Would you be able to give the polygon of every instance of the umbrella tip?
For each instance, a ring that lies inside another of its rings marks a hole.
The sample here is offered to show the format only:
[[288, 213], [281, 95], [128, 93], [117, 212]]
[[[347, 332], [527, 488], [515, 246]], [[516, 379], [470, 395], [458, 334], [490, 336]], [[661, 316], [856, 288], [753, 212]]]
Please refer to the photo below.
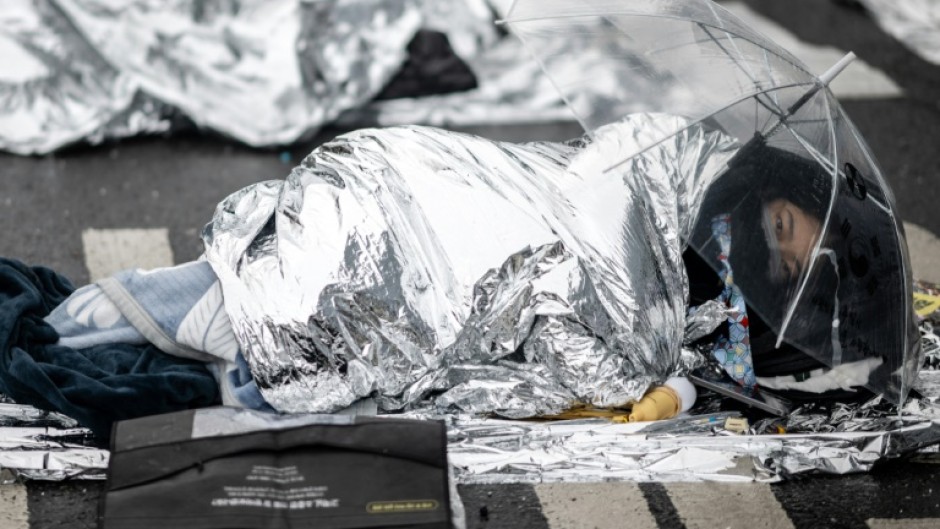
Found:
[[858, 57], [853, 52], [849, 52], [828, 70], [818, 78], [823, 86], [828, 86], [834, 78], [838, 76], [847, 66]]

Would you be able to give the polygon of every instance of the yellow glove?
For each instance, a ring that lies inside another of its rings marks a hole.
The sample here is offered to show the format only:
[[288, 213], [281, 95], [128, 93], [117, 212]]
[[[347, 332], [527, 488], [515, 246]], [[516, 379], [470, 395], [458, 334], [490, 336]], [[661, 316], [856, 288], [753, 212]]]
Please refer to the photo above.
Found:
[[681, 407], [681, 402], [678, 394], [671, 388], [667, 386], [656, 386], [648, 391], [639, 402], [635, 403], [629, 416], [629, 422], [637, 422], [652, 421], [672, 418], [678, 414]]

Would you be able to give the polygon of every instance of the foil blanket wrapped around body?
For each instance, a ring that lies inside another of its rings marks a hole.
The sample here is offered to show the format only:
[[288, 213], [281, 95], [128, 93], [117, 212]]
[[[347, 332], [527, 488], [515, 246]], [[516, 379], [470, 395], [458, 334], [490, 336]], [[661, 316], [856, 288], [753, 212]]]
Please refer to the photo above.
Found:
[[[626, 406], [679, 370], [689, 290], [681, 254], [703, 194], [737, 148], [727, 137], [692, 124], [669, 140], [644, 149], [665, 130], [676, 130], [679, 117], [638, 113], [570, 143], [507, 144], [458, 133], [421, 127], [362, 130], [340, 137], [314, 150], [284, 181], [259, 182], [224, 199], [204, 232], [207, 258], [221, 280], [227, 312], [263, 396], [282, 412], [335, 412], [364, 397], [374, 397], [385, 412], [430, 405], [439, 410], [497, 414], [514, 418], [556, 413], [580, 404], [601, 407]], [[640, 151], [613, 171], [604, 170]]]

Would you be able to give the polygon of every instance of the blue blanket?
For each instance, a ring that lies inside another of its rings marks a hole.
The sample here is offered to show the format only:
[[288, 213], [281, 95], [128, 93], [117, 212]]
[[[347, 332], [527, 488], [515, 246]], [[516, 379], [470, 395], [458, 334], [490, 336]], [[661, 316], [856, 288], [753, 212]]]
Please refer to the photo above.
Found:
[[164, 353], [205, 362], [218, 382], [223, 405], [249, 408], [265, 411], [274, 411], [261, 396], [240, 349], [224, 306], [220, 282], [206, 261], [194, 261], [175, 266], [150, 270], [128, 269], [76, 290], [45, 318], [59, 334], [59, 344], [78, 349], [112, 343], [139, 344], [152, 344]]
[[78, 349], [59, 344], [57, 331], [43, 319], [75, 290], [67, 279], [48, 269], [28, 266], [16, 261], [0, 258], [0, 392], [21, 403], [69, 415], [93, 431], [99, 440], [107, 440], [113, 421], [217, 404], [219, 395], [217, 382], [202, 362], [166, 355], [150, 344], [111, 343]]

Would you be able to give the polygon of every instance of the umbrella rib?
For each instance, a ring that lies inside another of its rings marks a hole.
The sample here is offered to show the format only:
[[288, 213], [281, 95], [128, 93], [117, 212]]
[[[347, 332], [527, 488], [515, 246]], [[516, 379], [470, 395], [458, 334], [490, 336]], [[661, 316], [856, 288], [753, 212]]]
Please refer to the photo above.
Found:
[[629, 16], [678, 20], [722, 31], [741, 39], [775, 56], [811, 77], [815, 79], [815, 75], [797, 61], [769, 47], [735, 31], [710, 24], [706, 22], [696, 21], [683, 17], [658, 14], [651, 14], [631, 12], [614, 12], [610, 13], [555, 15], [514, 19], [507, 18], [500, 21], [511, 26], [521, 23], [534, 22], [557, 19], [611, 16]]
[[[713, 42], [750, 78], [755, 87], [759, 88], [761, 86], [753, 71], [732, 54], [730, 50], [711, 32], [709, 28], [700, 23], [698, 24], [709, 38]], [[768, 103], [762, 100], [760, 94], [754, 97], [758, 103], [779, 118], [784, 119], [784, 111], [778, 107], [774, 108]], [[740, 50], [730, 37], [731, 34], [726, 31], [738, 56], [743, 56]]]
[[[710, 32], [705, 31], [709, 38], [696, 39], [668, 47], [660, 48], [650, 53], [650, 56], [654, 56], [658, 54], [670, 52], [694, 44], [700, 45], [709, 42], [717, 42], [714, 36], [712, 36]], [[765, 105], [765, 108], [778, 115], [778, 116], [783, 114], [783, 110], [779, 108], [779, 102], [773, 101], [773, 105], [779, 110], [775, 111]], [[764, 50], [764, 60], [767, 64], [767, 69], [771, 70], [767, 54], [767, 50]], [[756, 86], [760, 86], [749, 73], [748, 75]], [[722, 48], [726, 55], [732, 55]], [[744, 69], [739, 63], [739, 67], [743, 70]]]
[[[761, 86], [753, 74], [749, 69], [745, 68], [743, 64], [733, 57], [731, 53], [721, 43], [706, 27], [699, 24], [708, 38], [700, 40], [694, 40], [690, 43], [699, 44], [707, 42], [714, 42], [733, 62], [739, 66], [751, 80], [756, 88]], [[771, 101], [767, 102], [758, 97], [756, 101], [774, 115], [782, 119], [784, 115], [784, 111], [779, 107], [779, 103], [775, 101]], [[657, 53], [673, 50], [684, 44], [658, 50]], [[767, 55], [767, 49], [764, 50], [765, 62]], [[768, 61], [768, 70], [770, 69]], [[739, 54], [741, 50], [737, 50]]]
[[[810, 141], [806, 139], [790, 126], [796, 124], [816, 123], [824, 121], [821, 118], [814, 120], [789, 120], [783, 124], [785, 127], [808, 153], [812, 155], [814, 159], [829, 171], [835, 171], [838, 176], [844, 176], [844, 172], [838, 171], [835, 165], [830, 161], [826, 161], [826, 158], [814, 147]], [[868, 198], [876, 207], [890, 216], [895, 217], [888, 206], [874, 197], [870, 196]]]
[[[794, 83], [766, 89], [761, 89], [741, 96], [735, 99], [724, 106], [713, 110], [703, 117], [692, 120], [685, 128], [698, 124], [708, 118], [748, 99], [774, 91], [815, 84], [810, 82], [804, 82], [802, 83]], [[629, 157], [606, 168], [602, 172], [609, 172], [624, 164], [632, 158], [645, 152], [669, 139], [672, 135], [667, 136], [643, 148]]]
[[[835, 146], [837, 142], [834, 126], [831, 119], [831, 111], [827, 98], [824, 102], [826, 107], [829, 126], [830, 140], [833, 146], [833, 159], [829, 160], [821, 153], [792, 129], [785, 119], [780, 122], [774, 130], [781, 125], [785, 126], [798, 140], [814, 157], [821, 161], [827, 162], [831, 166], [826, 169], [833, 175], [833, 180], [838, 180], [838, 152]], [[779, 348], [782, 344], [798, 304], [804, 293], [809, 282], [810, 273], [808, 269], [791, 303], [781, 326], [775, 348]], [[829, 203], [823, 224], [820, 228], [820, 234], [825, 233], [829, 225], [836, 200], [837, 186], [838, 181], [833, 181], [830, 196]], [[823, 237], [821, 235], [815, 243], [813, 251], [814, 263], [819, 255], [823, 241]]]
[[782, 120], [786, 117], [784, 112], [779, 106], [776, 101], [764, 101], [760, 96], [766, 96], [766, 93], [761, 93], [754, 97], [758, 103], [770, 112], [774, 116]]
[[759, 82], [751, 69], [746, 67], [746, 65], [737, 58], [743, 55], [741, 51], [736, 45], [731, 37], [731, 33], [725, 32], [734, 47], [738, 57], [735, 57], [725, 46], [712, 32], [710, 28], [701, 23], [698, 23], [699, 26], [706, 34], [750, 79], [755, 86], [759, 86]]
[[[763, 59], [767, 69], [770, 72], [774, 71], [772, 70], [770, 58], [768, 54], [768, 50], [764, 49], [763, 52]], [[773, 94], [774, 103], [779, 109], [780, 102], [777, 94]]]

